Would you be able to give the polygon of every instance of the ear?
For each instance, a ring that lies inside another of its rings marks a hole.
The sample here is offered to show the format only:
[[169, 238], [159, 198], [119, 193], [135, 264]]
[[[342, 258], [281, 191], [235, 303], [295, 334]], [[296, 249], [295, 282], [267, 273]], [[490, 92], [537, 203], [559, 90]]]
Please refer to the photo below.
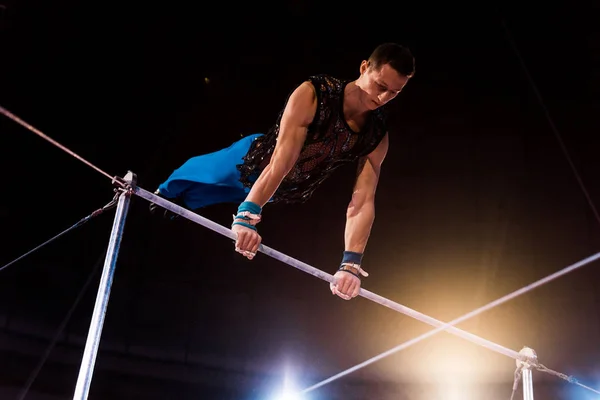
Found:
[[360, 68], [360, 73], [361, 75], [365, 73], [369, 66], [369, 62], [367, 60], [363, 60], [361, 63]]

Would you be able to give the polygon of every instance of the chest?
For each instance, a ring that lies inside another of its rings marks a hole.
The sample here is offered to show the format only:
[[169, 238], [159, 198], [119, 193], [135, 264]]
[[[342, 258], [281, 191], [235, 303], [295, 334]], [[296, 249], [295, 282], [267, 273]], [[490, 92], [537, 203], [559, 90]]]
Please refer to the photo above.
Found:
[[356, 133], [360, 133], [364, 128], [366, 124], [367, 119], [363, 116], [347, 117], [343, 115], [339, 115], [339, 119], [344, 121], [343, 122], [352, 132]]

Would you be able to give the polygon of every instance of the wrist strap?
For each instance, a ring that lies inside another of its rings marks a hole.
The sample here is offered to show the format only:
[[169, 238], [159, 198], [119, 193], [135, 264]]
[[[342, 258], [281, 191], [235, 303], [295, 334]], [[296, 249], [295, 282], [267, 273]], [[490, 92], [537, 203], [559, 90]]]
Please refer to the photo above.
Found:
[[240, 221], [236, 221], [232, 223], [232, 226], [237, 225], [241, 225], [251, 229], [255, 231], [257, 231], [257, 228], [255, 226], [245, 222]]
[[347, 272], [361, 279], [361, 277], [367, 277], [369, 274], [361, 268], [361, 266], [363, 255], [364, 254], [360, 253], [349, 251], [344, 251], [342, 261], [338, 271], [342, 271]]
[[232, 225], [241, 225], [254, 230], [257, 230], [255, 226], [261, 221], [261, 216], [260, 214], [262, 210], [258, 204], [248, 201], [243, 201], [238, 208], [237, 215], [233, 215], [233, 221]]
[[360, 265], [343, 263], [339, 266], [338, 271], [342, 271], [347, 272], [355, 276], [360, 279], [363, 277], [368, 277], [369, 275], [367, 272], [362, 269]]

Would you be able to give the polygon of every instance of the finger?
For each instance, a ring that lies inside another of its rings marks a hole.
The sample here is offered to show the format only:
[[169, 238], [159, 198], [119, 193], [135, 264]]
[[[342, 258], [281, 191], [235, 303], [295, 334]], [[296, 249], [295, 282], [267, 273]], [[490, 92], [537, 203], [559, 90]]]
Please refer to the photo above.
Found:
[[245, 257], [249, 257], [248, 256], [249, 253], [245, 250], [244, 250], [241, 248], [236, 248], [236, 251]]
[[335, 283], [335, 285], [338, 291], [341, 291], [344, 285], [346, 277], [345, 276], [346, 273], [344, 272], [338, 272], [335, 277], [336, 278]]
[[239, 252], [243, 241], [243, 232], [238, 229], [240, 228], [237, 228], [234, 230], [236, 234], [235, 246], [235, 250]]
[[360, 289], [360, 280], [357, 278], [353, 276], [348, 276], [346, 279], [346, 283], [341, 291], [345, 294], [351, 298], [355, 298], [358, 293]]
[[253, 253], [257, 254], [262, 240], [261, 236], [257, 234], [257, 239], [254, 245], [251, 250]]
[[252, 232], [248, 232], [246, 233], [245, 238], [241, 248], [243, 248], [241, 249], [247, 253], [253, 252], [252, 251], [252, 249], [254, 245], [255, 239], [255, 234]]
[[255, 234], [250, 234], [248, 240], [247, 244], [246, 242], [244, 249], [243, 247], [244, 255], [250, 260], [251, 260], [255, 257], [258, 245], [257, 243], [258, 241], [257, 236], [259, 235]]
[[238, 241], [236, 241], [235, 247], [235, 251], [239, 253], [242, 253], [242, 251], [240, 247], [240, 242]]
[[243, 254], [244, 251], [242, 250], [241, 245], [240, 243], [236, 243], [235, 251], [241, 254]]
[[344, 277], [342, 279], [341, 284], [342, 285], [338, 284], [338, 289], [345, 294], [349, 294], [350, 293], [350, 289], [353, 282], [352, 276], [348, 273], [344, 273]]
[[330, 283], [330, 291], [331, 291], [334, 296], [336, 293], [335, 287], [333, 283]]
[[361, 284], [360, 286], [360, 281], [357, 279], [354, 284], [352, 288], [351, 297], [353, 298], [359, 295]]
[[247, 245], [250, 238], [248, 232], [245, 230], [244, 230], [240, 232], [238, 243], [238, 248], [242, 251], [247, 250]]
[[258, 240], [257, 234], [256, 233], [252, 233], [248, 235], [248, 239], [246, 243], [245, 244], [244, 250], [248, 251], [249, 252], [253, 252]]
[[351, 297], [353, 289], [354, 279], [350, 278], [348, 278], [347, 283], [343, 291], [343, 293], [350, 297]]
[[335, 294], [339, 296], [341, 298], [345, 300], [350, 300], [351, 298], [347, 295], [346, 294], [341, 292], [336, 286], [335, 289]]
[[234, 247], [237, 251], [239, 239], [239, 234], [234, 226], [232, 229], [232, 233], [233, 232], [235, 237], [233, 241], [234, 245]]

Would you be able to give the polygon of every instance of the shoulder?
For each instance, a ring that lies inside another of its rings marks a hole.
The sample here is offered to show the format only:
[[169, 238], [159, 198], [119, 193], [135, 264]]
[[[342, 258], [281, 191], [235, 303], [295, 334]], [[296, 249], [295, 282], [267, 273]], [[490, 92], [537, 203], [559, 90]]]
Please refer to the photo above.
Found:
[[289, 97], [286, 105], [284, 114], [288, 115], [293, 114], [298, 120], [302, 120], [303, 124], [314, 124], [327, 118], [331, 110], [330, 105], [343, 89], [343, 81], [325, 74], [319, 75], [311, 75], [297, 86], [293, 90]]
[[308, 78], [308, 82], [312, 85], [316, 97], [318, 120], [322, 122], [326, 120], [331, 114], [342, 97], [345, 82], [330, 75], [324, 74], [313, 75]]
[[330, 75], [324, 74], [319, 74], [317, 75], [313, 75], [308, 78], [308, 81], [311, 82], [317, 92], [320, 93], [326, 92], [331, 94], [332, 93], [340, 93], [343, 87], [344, 81]]
[[284, 116], [290, 117], [295, 120], [301, 125], [308, 125], [314, 118], [316, 112], [318, 96], [314, 86], [310, 81], [304, 81], [295, 88], [289, 97], [284, 112]]

